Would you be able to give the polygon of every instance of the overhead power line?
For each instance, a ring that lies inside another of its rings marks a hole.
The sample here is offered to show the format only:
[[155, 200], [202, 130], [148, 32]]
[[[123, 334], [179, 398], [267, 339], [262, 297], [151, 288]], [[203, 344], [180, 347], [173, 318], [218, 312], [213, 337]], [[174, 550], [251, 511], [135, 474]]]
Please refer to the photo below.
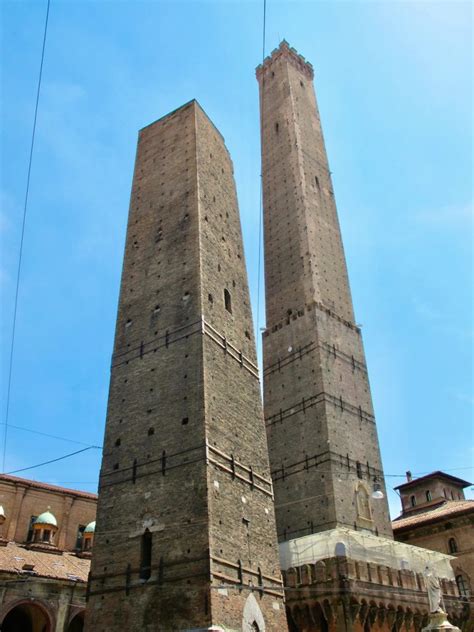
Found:
[[50, 0], [47, 0], [47, 5], [44, 30], [41, 57], [34, 113], [34, 117], [30, 148], [23, 213], [17, 272], [13, 314], [12, 331], [9, 360], [8, 379], [5, 422], [3, 448], [2, 471], [5, 471], [5, 464], [7, 441], [10, 404], [11, 386], [13, 361], [16, 327], [19, 291], [23, 248], [26, 220], [32, 162], [36, 129], [38, 109], [40, 94], [44, 59], [50, 8]]
[[[85, 442], [48, 433], [16, 425], [9, 424], [8, 428], [12, 428], [50, 438], [88, 447], [93, 448], [102, 449], [102, 446], [91, 444], [85, 443]], [[5, 425], [4, 423], [0, 423], [0, 425]]]
[[[262, 180], [263, 176], [261, 172], [260, 177], [259, 206], [259, 222], [258, 245], [258, 259], [257, 298], [257, 325], [256, 340], [257, 348], [261, 343], [260, 320], [260, 305], [261, 283], [261, 270], [262, 248], [262, 234], [263, 212], [263, 191]], [[262, 45], [262, 64], [264, 63], [265, 57], [266, 35], [266, 0], [263, 0], [263, 22]], [[263, 131], [263, 88], [262, 90], [261, 118], [262, 122], [261, 127]], [[264, 75], [261, 80], [264, 81]]]
[[87, 451], [96, 448], [96, 446], [90, 446], [74, 452], [62, 456], [51, 460], [30, 466], [14, 470], [6, 473], [7, 474], [14, 474], [37, 468], [46, 465], [57, 462]]

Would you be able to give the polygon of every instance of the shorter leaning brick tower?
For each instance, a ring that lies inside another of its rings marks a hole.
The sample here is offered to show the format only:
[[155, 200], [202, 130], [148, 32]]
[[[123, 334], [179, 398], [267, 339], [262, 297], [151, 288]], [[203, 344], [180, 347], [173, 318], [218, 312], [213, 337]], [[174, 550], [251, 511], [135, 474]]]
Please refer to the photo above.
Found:
[[223, 137], [194, 100], [140, 131], [133, 184], [118, 312], [99, 493], [97, 524], [90, 579], [86, 632], [205, 630], [283, 631], [287, 629], [277, 547], [272, 490], [239, 215], [231, 161]]

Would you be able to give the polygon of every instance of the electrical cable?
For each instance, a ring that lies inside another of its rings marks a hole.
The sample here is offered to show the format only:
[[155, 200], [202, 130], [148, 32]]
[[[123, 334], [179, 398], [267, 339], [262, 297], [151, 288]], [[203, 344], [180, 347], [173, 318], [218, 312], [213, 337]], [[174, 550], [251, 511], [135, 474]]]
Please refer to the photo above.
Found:
[[31, 142], [27, 175], [25, 196], [23, 214], [19, 252], [14, 303], [11, 342], [10, 349], [6, 404], [5, 427], [3, 441], [3, 448], [2, 471], [5, 471], [5, 465], [8, 429], [13, 362], [17, 315], [18, 307], [18, 301], [23, 250], [28, 200], [32, 162], [34, 146], [39, 102], [46, 43], [50, 5], [50, 0], [47, 0], [47, 5], [44, 30], [41, 57], [36, 98]]
[[[55, 435], [36, 430], [31, 429], [17, 425], [9, 424], [8, 428], [13, 428], [19, 430], [23, 430], [23, 431], [54, 439], [85, 446], [100, 449], [102, 449], [102, 446], [91, 444], [86, 443], [81, 441], [68, 438], [57, 435]], [[0, 425], [4, 425], [4, 423], [0, 423]]]
[[[260, 306], [261, 284], [261, 270], [262, 248], [262, 235], [263, 213], [263, 185], [262, 181], [263, 175], [261, 169], [260, 180], [259, 209], [259, 226], [258, 249], [258, 267], [257, 290], [257, 333], [256, 337], [257, 345], [261, 345], [260, 322]], [[266, 0], [263, 0], [263, 24], [262, 47], [262, 65], [265, 59], [266, 27]], [[261, 122], [261, 142], [263, 142], [263, 100], [264, 96], [263, 91], [263, 84], [262, 86]], [[264, 81], [264, 76], [262, 76], [262, 85]]]
[[60, 461], [69, 458], [73, 456], [87, 451], [96, 448], [96, 446], [90, 446], [79, 450], [62, 456], [51, 460], [30, 466], [14, 470], [6, 473], [8, 475], [14, 474], [37, 468], [46, 465]]

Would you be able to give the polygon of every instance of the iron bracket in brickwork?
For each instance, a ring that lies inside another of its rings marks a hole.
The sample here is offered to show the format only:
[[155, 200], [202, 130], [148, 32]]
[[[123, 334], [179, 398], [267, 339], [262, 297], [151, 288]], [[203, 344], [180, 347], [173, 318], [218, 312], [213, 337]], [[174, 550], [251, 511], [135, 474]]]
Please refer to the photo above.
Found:
[[132, 564], [128, 563], [125, 574], [125, 593], [128, 597], [130, 591], [131, 575], [131, 565]]

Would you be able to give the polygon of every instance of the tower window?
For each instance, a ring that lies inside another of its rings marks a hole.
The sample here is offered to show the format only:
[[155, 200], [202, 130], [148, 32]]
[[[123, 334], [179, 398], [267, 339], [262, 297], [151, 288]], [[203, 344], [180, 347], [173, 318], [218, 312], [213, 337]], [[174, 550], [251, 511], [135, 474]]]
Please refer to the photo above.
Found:
[[279, 124], [277, 121], [275, 124], [275, 130], [278, 135], [279, 129]]
[[316, 175], [315, 178], [315, 185], [318, 190], [320, 190], [320, 186], [318, 177]]
[[148, 430], [148, 436], [150, 436], [154, 435], [154, 429], [155, 428], [151, 427]]
[[470, 596], [470, 591], [465, 577], [461, 574], [460, 574], [456, 576], [456, 583], [461, 597], [469, 598]]
[[430, 490], [427, 490], [426, 493], [426, 498], [427, 502], [430, 502], [432, 499], [432, 495]]
[[360, 463], [361, 462], [357, 462], [356, 467], [358, 479], [359, 478], [361, 479], [363, 477], [362, 472], [362, 467]]
[[456, 539], [452, 537], [452, 538], [449, 539], [448, 544], [449, 553], [453, 554], [458, 552], [458, 548], [457, 544]]
[[213, 301], [213, 296], [210, 292], [208, 295], [208, 299], [209, 303], [211, 303], [212, 305]]
[[232, 313], [232, 303], [231, 296], [230, 292], [226, 289], [224, 289], [224, 297], [225, 309], [230, 313]]
[[410, 498], [410, 502], [412, 507], [415, 507], [416, 505], [416, 499], [414, 495], [413, 494]]
[[151, 575], [152, 545], [152, 535], [147, 528], [145, 532], [142, 536], [141, 541], [141, 555], [139, 577], [144, 580], [148, 580]]

